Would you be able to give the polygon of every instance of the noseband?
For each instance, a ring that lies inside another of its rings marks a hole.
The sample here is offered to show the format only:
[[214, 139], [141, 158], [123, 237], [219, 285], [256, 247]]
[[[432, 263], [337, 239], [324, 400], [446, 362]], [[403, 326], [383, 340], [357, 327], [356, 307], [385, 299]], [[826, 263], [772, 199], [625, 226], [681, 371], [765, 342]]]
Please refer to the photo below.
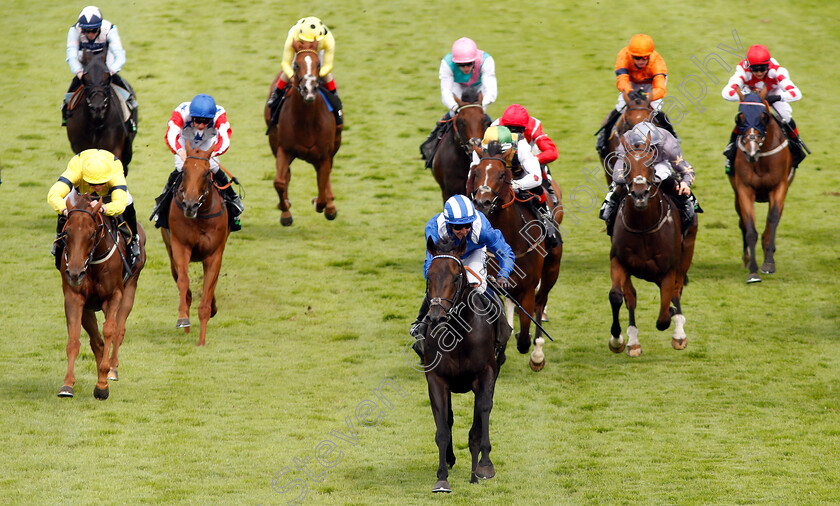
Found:
[[[97, 259], [93, 258], [97, 247], [105, 236], [104, 230], [105, 224], [101, 216], [87, 209], [68, 209], [67, 216], [69, 222], [70, 213], [81, 212], [88, 214], [94, 221], [95, 225], [94, 238], [94, 242], [80, 272], [84, 273], [89, 265], [102, 263], [110, 257], [116, 247], [116, 242], [108, 253]], [[68, 248], [65, 244], [64, 251], [64, 255], [65, 265], [69, 260]], [[66, 232], [62, 231], [65, 236]], [[65, 230], [67, 225], [65, 224]]]
[[[443, 255], [435, 255], [432, 259], [432, 263], [437, 259], [450, 259], [456, 261], [459, 266], [458, 283], [454, 297], [451, 299], [440, 297], [435, 297], [430, 299], [430, 309], [434, 306], [440, 306], [443, 308], [445, 317], [449, 318], [449, 311], [454, 307], [457, 300], [459, 300], [466, 284], [464, 281], [465, 277], [465, 272], [461, 259], [451, 255], [441, 254]], [[443, 300], [449, 303], [449, 307], [447, 308], [442, 304]], [[427, 294], [428, 292], [428, 279], [427, 281]]]

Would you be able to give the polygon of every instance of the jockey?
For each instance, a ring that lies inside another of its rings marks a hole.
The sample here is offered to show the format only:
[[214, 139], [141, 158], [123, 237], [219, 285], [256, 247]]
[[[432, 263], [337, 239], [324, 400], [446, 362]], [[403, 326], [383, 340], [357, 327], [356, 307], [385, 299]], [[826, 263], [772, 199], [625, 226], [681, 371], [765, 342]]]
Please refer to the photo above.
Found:
[[128, 191], [121, 161], [107, 150], [88, 149], [74, 156], [68, 164], [67, 168], [49, 190], [47, 201], [58, 215], [56, 238], [51, 252], [55, 255], [56, 267], [60, 269], [60, 260], [64, 246], [61, 238], [67, 218], [66, 198], [73, 190], [79, 194], [89, 194], [101, 197], [103, 204], [99, 210], [106, 215], [114, 217], [121, 215], [131, 232], [131, 237], [128, 242], [128, 264], [133, 268], [140, 253], [135, 210], [132, 197]]
[[168, 124], [165, 141], [174, 155], [175, 170], [171, 173], [161, 195], [157, 198], [151, 219], [156, 222], [155, 226], [168, 228], [168, 211], [172, 196], [172, 190], [182, 171], [187, 156], [185, 147], [188, 141], [192, 148], [205, 150], [214, 147], [210, 159], [210, 169], [213, 174], [213, 179], [217, 186], [225, 188], [222, 192], [230, 217], [230, 231], [237, 231], [241, 229], [239, 218], [244, 209], [244, 205], [230, 184], [224, 170], [220, 170], [217, 158], [229, 149], [232, 131], [224, 108], [217, 106], [213, 98], [206, 94], [198, 94], [191, 101], [179, 104], [174, 110]]
[[528, 143], [533, 154], [535, 154], [542, 169], [542, 187], [548, 191], [555, 205], [559, 203], [551, 184], [551, 177], [548, 164], [556, 160], [559, 155], [555, 144], [543, 131], [540, 120], [529, 115], [526, 108], [518, 104], [512, 104], [506, 108], [501, 118], [494, 121], [490, 126], [505, 126], [513, 133], [524, 136], [524, 140]]
[[[656, 156], [651, 162], [655, 173], [654, 180], [660, 182], [659, 187], [678, 201], [678, 207], [682, 220], [682, 230], [684, 234], [693, 223], [696, 212], [703, 212], [690, 189], [695, 179], [695, 173], [692, 166], [683, 158], [679, 141], [665, 129], [646, 121], [638, 124], [624, 134], [624, 141], [634, 150], [655, 150]], [[624, 172], [624, 160], [625, 150], [623, 142], [616, 151], [616, 160], [613, 170], [613, 180], [601, 209], [600, 218], [607, 222], [607, 233], [611, 236], [616, 213], [626, 191], [626, 182]]]
[[[432, 217], [425, 226], [425, 240], [431, 239], [435, 242], [443, 238], [451, 238], [458, 242], [467, 241], [466, 252], [460, 257], [467, 273], [467, 280], [479, 293], [484, 294], [487, 288], [487, 275], [486, 262], [488, 249], [495, 255], [499, 265], [497, 284], [503, 289], [510, 287], [509, 278], [514, 266], [514, 253], [499, 230], [494, 229], [484, 214], [475, 209], [469, 198], [463, 195], [454, 195], [446, 201], [443, 212]], [[416, 340], [413, 349], [423, 358], [421, 341], [425, 336], [428, 324], [425, 318], [429, 310], [430, 302], [427, 292], [416, 320], [411, 326], [410, 333]], [[427, 250], [424, 266], [424, 277], [428, 276], [428, 270], [433, 257]]]
[[[458, 105], [453, 96], [461, 98], [465, 90], [469, 88], [477, 88], [483, 96], [481, 106], [485, 109], [497, 99], [497, 82], [495, 72], [495, 61], [491, 55], [478, 49], [476, 43], [471, 39], [464, 37], [453, 42], [452, 51], [441, 60], [439, 75], [442, 103], [448, 110], [435, 127], [420, 149], [427, 168], [431, 168], [432, 158], [438, 141], [442, 138], [447, 120], [451, 119], [458, 109]], [[490, 117], [486, 116], [489, 124]]]
[[[69, 114], [67, 108], [69, 99], [80, 86], [83, 72], [83, 67], [80, 61], [83, 49], [96, 54], [107, 51], [106, 63], [111, 74], [111, 80], [113, 84], [120, 88], [118, 95], [133, 112], [137, 107], [136, 97], [133, 88], [118, 73], [126, 62], [126, 55], [116, 26], [103, 18], [99, 9], [94, 6], [87, 6], [81, 12], [76, 23], [69, 28], [67, 37], [66, 60], [75, 75], [67, 92], [62, 107], [62, 126], [66, 126], [67, 118]], [[136, 124], [132, 118], [132, 128], [136, 129]]]
[[665, 129], [675, 137], [677, 136], [665, 113], [661, 111], [662, 99], [666, 94], [667, 74], [667, 68], [663, 57], [655, 51], [653, 39], [647, 34], [636, 34], [630, 40], [628, 45], [619, 51], [615, 64], [616, 86], [620, 92], [615, 109], [611, 111], [605, 120], [596, 143], [596, 147], [603, 159], [608, 156], [608, 142], [612, 129], [626, 105], [626, 100], [636, 98], [649, 98], [651, 107], [655, 112], [655, 117], [651, 119], [658, 125]]
[[[545, 230], [546, 248], [551, 249], [562, 243], [562, 239], [556, 228], [546, 201], [546, 196], [541, 185], [543, 181], [542, 172], [538, 159], [533, 153], [530, 146], [524, 137], [512, 133], [506, 126], [491, 126], [486, 130], [482, 143], [482, 148], [486, 150], [489, 144], [493, 142], [497, 143], [501, 146], [502, 155], [511, 169], [514, 179], [511, 183], [512, 189], [519, 195], [518, 199], [528, 204], [535, 216], [539, 218]], [[479, 155], [474, 151], [472, 157], [471, 168], [481, 162]]]
[[[764, 45], [754, 45], [749, 48], [746, 59], [738, 64], [735, 72], [722, 91], [723, 99], [730, 101], [739, 101], [738, 89], [757, 92], [767, 88], [766, 101], [771, 105], [783, 122], [789, 142], [795, 169], [804, 158], [803, 145], [792, 117], [792, 108], [790, 103], [801, 99], [802, 95], [797, 86], [791, 81], [789, 72], [770, 56], [769, 50]], [[724, 152], [727, 159], [725, 167], [727, 176], [733, 174], [733, 162], [738, 148], [735, 143], [738, 133], [737, 125]]]
[[280, 109], [285, 98], [288, 86], [294, 75], [292, 67], [295, 56], [294, 43], [302, 41], [309, 42], [318, 41], [317, 49], [320, 53], [321, 66], [319, 72], [324, 85], [331, 94], [324, 94], [324, 98], [329, 101], [335, 112], [337, 127], [343, 124], [342, 104], [339, 98], [334, 78], [331, 72], [334, 60], [335, 40], [333, 35], [318, 17], [307, 17], [301, 19], [290, 28], [285, 42], [280, 77], [267, 103], [272, 112], [270, 125], [276, 123], [276, 114]]

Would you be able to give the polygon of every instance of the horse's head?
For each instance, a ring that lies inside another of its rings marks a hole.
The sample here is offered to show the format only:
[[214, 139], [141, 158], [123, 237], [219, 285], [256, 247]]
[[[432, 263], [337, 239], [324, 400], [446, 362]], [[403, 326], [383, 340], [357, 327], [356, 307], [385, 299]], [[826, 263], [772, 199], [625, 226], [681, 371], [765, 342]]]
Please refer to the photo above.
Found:
[[751, 93], [744, 95], [738, 90], [741, 101], [739, 105], [739, 129], [740, 135], [737, 142], [738, 147], [744, 152], [748, 161], [752, 163], [757, 161], [759, 152], [766, 139], [767, 128], [770, 118], [767, 104], [759, 94]]
[[488, 146], [486, 152], [481, 150], [479, 163], [471, 168], [470, 176], [467, 182], [467, 190], [476, 207], [485, 214], [496, 212], [512, 197], [511, 184], [513, 177], [501, 150], [501, 145], [496, 141], [492, 141]]
[[63, 231], [65, 244], [64, 255], [66, 266], [65, 274], [70, 285], [75, 286], [81, 285], [88, 267], [92, 259], [97, 246], [104, 236], [103, 230], [104, 224], [100, 211], [101, 204], [99, 200], [93, 201], [89, 195], [79, 195], [73, 192], [67, 207], [67, 221]]
[[625, 178], [629, 195], [632, 199], [636, 209], [642, 210], [647, 208], [654, 179], [654, 169], [653, 164], [656, 157], [656, 147], [650, 141], [649, 134], [644, 144], [631, 144], [622, 136], [621, 142], [625, 152], [623, 156]]
[[435, 243], [430, 236], [427, 241], [427, 250], [433, 257], [427, 273], [427, 294], [430, 299], [429, 316], [431, 328], [448, 319], [450, 310], [458, 303], [467, 285], [466, 272], [460, 259], [466, 250], [467, 240], [462, 240], [457, 244], [454, 238], [444, 238]]
[[317, 47], [317, 42], [297, 41], [293, 47], [296, 52], [294, 58], [292, 66], [294, 74], [293, 81], [293, 85], [297, 88], [303, 99], [306, 103], [310, 103], [314, 102], [317, 96], [319, 85], [321, 64]]
[[106, 52], [92, 54], [86, 50], [82, 54], [81, 61], [83, 68], [83, 72], [81, 80], [85, 88], [85, 98], [92, 117], [95, 121], [99, 122], [104, 121], [108, 106], [109, 99], [111, 95], [111, 75], [106, 63]]
[[462, 146], [466, 154], [470, 155], [472, 151], [480, 148], [481, 142], [485, 131], [490, 125], [482, 104], [483, 96], [476, 88], [469, 88], [463, 92], [461, 99], [453, 95], [458, 107], [453, 119], [455, 136]]
[[183, 175], [180, 190], [184, 208], [185, 217], [192, 219], [197, 217], [199, 210], [209, 195], [212, 187], [210, 165], [210, 157], [213, 147], [207, 150], [193, 149], [187, 145], [187, 157], [183, 165]]
[[637, 124], [645, 121], [654, 122], [655, 111], [650, 104], [649, 98], [645, 95], [634, 94], [633, 97], [627, 96], [625, 112], [622, 117], [622, 125], [619, 125], [619, 133], [622, 133], [630, 129]]

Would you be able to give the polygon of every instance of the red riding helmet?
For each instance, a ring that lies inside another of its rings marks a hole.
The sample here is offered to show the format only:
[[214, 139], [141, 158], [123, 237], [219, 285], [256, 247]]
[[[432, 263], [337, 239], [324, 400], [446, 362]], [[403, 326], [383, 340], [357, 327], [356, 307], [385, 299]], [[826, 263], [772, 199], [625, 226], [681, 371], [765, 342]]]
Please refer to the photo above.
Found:
[[518, 104], [512, 104], [506, 108], [500, 119], [500, 125], [505, 126], [517, 126], [525, 128], [528, 126], [530, 117], [526, 108]]
[[771, 57], [769, 51], [764, 45], [754, 45], [749, 48], [747, 55], [747, 61], [750, 66], [754, 65], [769, 64]]

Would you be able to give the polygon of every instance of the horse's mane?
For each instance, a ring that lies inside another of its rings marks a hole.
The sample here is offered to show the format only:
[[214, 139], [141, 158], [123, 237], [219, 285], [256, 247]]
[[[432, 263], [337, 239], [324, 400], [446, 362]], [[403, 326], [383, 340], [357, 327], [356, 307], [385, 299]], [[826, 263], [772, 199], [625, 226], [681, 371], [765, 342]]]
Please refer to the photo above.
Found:
[[435, 242], [435, 252], [438, 254], [449, 254], [453, 252], [457, 249], [458, 244], [453, 237], [444, 237]]
[[502, 156], [502, 147], [500, 143], [494, 140], [489, 143], [486, 149], [487, 154], [491, 156]]
[[463, 93], [460, 99], [466, 103], [478, 103], [479, 99], [480, 90], [476, 87], [468, 87]]

